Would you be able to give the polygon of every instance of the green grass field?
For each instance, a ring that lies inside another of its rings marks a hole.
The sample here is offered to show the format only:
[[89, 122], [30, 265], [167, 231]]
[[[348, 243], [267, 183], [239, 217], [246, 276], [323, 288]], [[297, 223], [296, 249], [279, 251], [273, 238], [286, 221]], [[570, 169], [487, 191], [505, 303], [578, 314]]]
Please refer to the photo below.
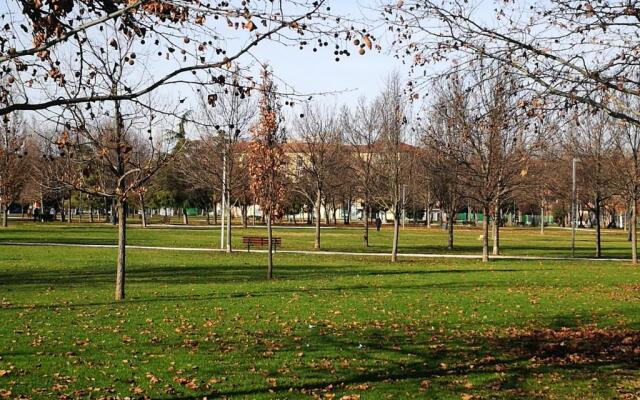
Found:
[[[0, 246], [0, 398], [134, 398], [175, 399], [206, 398], [441, 399], [532, 399], [636, 398], [640, 390], [640, 269], [621, 261], [494, 261], [486, 265], [474, 260], [405, 258], [393, 265], [385, 257], [276, 254], [275, 281], [266, 281], [265, 255], [137, 250], [128, 251], [127, 301], [113, 303], [115, 249]], [[0, 233], [0, 242], [115, 243], [115, 229], [105, 226], [16, 224]], [[503, 232], [504, 254], [568, 255], [569, 231], [551, 230], [542, 238], [537, 231], [522, 229]], [[133, 228], [130, 232], [130, 244], [158, 246], [205, 247], [219, 244], [219, 231]], [[445, 233], [438, 229], [406, 229], [401, 239], [401, 252], [445, 252]], [[328, 229], [322, 234], [327, 250], [361, 251], [359, 230]], [[278, 231], [288, 249], [311, 249], [313, 230], [282, 229]], [[622, 232], [606, 232], [604, 248], [607, 256], [629, 256], [628, 245]], [[477, 229], [459, 233], [460, 253], [477, 253], [480, 244]], [[373, 251], [389, 251], [390, 231], [372, 234]], [[584, 232], [579, 235], [579, 255], [592, 255], [591, 234]], [[259, 233], [237, 230], [238, 234]]]
[[[105, 224], [65, 224], [15, 223], [10, 229], [0, 234], [0, 243], [15, 242], [43, 242], [89, 244], [117, 244], [115, 227]], [[455, 236], [455, 247], [453, 251], [447, 249], [446, 232], [440, 228], [408, 227], [401, 231], [399, 249], [400, 253], [455, 254], [481, 254], [481, 229], [456, 227]], [[552, 256], [571, 256], [571, 233], [570, 229], [548, 228], [542, 236], [538, 229], [522, 228], [501, 228], [501, 254], [508, 255]], [[220, 248], [220, 232], [218, 227], [197, 225], [189, 227], [175, 226], [171, 228], [153, 227], [145, 230], [133, 224], [128, 231], [128, 243], [132, 245], [173, 247]], [[322, 227], [322, 249], [330, 251], [390, 253], [393, 233], [391, 226], [385, 226], [381, 232], [370, 229], [370, 248], [362, 247], [362, 228], [353, 224], [349, 227]], [[313, 250], [314, 240], [314, 228], [304, 224], [296, 227], [276, 227], [273, 234], [283, 239], [283, 250]], [[621, 230], [603, 230], [603, 257], [629, 258], [631, 251], [626, 233]], [[595, 253], [594, 246], [594, 232], [590, 230], [579, 230], [576, 243], [576, 257], [593, 257]], [[242, 236], [266, 236], [265, 227], [246, 228], [234, 227], [233, 243], [237, 249], [242, 250]]]

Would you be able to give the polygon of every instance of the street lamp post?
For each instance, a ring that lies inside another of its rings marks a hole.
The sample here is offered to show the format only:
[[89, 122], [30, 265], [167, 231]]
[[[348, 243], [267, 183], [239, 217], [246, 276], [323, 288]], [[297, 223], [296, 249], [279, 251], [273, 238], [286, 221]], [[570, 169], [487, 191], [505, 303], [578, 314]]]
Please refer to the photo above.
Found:
[[577, 217], [577, 211], [576, 178], [576, 164], [579, 160], [573, 157], [572, 164], [572, 207], [571, 211], [572, 217], [572, 257], [575, 257], [575, 251], [576, 231], [578, 218]]
[[406, 184], [403, 184], [402, 189], [402, 225], [403, 229], [405, 228], [406, 212]]
[[221, 202], [221, 227], [220, 246], [221, 250], [225, 250], [225, 231], [226, 225], [225, 221], [226, 213], [227, 202], [226, 189], [227, 185], [226, 180], [227, 180], [226, 161], [226, 147], [223, 150], [223, 164], [222, 179]]

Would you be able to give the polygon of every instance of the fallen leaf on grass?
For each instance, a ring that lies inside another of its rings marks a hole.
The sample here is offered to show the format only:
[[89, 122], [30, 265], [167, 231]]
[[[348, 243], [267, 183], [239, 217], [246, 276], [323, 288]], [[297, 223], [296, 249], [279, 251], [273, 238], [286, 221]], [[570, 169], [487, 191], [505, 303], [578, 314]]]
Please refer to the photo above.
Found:
[[159, 378], [154, 375], [150, 373], [147, 373], [146, 376], [149, 379], [150, 383], [155, 384], [159, 382]]
[[351, 385], [347, 386], [347, 389], [350, 390], [354, 390], [365, 391], [369, 389], [369, 385], [367, 384], [361, 384], [357, 385]]
[[199, 386], [196, 379], [183, 378], [179, 377], [174, 377], [173, 381], [193, 390], [198, 390]]

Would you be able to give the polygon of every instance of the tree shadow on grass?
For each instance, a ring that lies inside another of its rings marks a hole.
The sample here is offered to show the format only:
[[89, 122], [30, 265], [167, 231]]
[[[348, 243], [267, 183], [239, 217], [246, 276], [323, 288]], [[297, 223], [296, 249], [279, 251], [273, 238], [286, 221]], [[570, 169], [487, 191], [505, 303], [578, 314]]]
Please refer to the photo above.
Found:
[[[478, 282], [444, 282], [442, 283], [407, 284], [366, 285], [362, 284], [336, 285], [328, 287], [294, 288], [271, 287], [260, 290], [250, 290], [239, 292], [214, 293], [205, 295], [192, 294], [188, 295], [159, 295], [151, 297], [129, 297], [123, 301], [85, 302], [70, 302], [38, 304], [5, 305], [0, 308], [0, 313], [4, 310], [47, 309], [61, 308], [70, 309], [78, 309], [88, 307], [98, 307], [112, 305], [159, 303], [166, 302], [172, 304], [178, 302], [200, 302], [209, 303], [216, 300], [254, 297], [280, 297], [284, 294], [295, 294], [327, 292], [350, 293], [355, 296], [366, 296], [367, 294], [361, 292], [369, 292], [373, 295], [381, 290], [392, 290], [396, 291], [405, 290], [446, 290], [457, 291], [474, 289], [478, 287]], [[483, 283], [482, 287], [497, 287], [500, 285]], [[129, 285], [134, 284], [130, 279]], [[112, 284], [111, 279], [108, 284]]]
[[[332, 378], [320, 378], [332, 374], [307, 367], [295, 368], [294, 373], [315, 382], [295, 385], [269, 386], [213, 391], [206, 395], [223, 398], [269, 396], [285, 396], [289, 393], [320, 396], [327, 392], [352, 393], [360, 391], [366, 399], [368, 392], [357, 387], [364, 384], [372, 388], [401, 386], [403, 390], [419, 392], [422, 382], [425, 398], [431, 392], [459, 396], [468, 393], [507, 399], [520, 398], [524, 399], [541, 397], [541, 393], [552, 393], [547, 386], [550, 381], [538, 382], [543, 377], [562, 377], [563, 384], [575, 385], [575, 389], [602, 390], [607, 393], [621, 378], [621, 371], [635, 371], [640, 365], [640, 361], [634, 349], [640, 348], [640, 332], [629, 330], [614, 330], [586, 327], [577, 329], [508, 330], [500, 333], [472, 334], [454, 337], [444, 337], [432, 344], [417, 343], [405, 336], [371, 331], [354, 341], [353, 336], [337, 333], [324, 335], [319, 338], [318, 346], [329, 354], [340, 348], [340, 359], [371, 365], [366, 370], [355, 368], [337, 369]], [[617, 385], [618, 394], [633, 389]], [[464, 386], [470, 379], [479, 382], [474, 386]], [[167, 399], [186, 399], [191, 397], [172, 396]], [[281, 350], [294, 352], [294, 348]], [[339, 363], [337, 358], [332, 365]]]
[[[127, 282], [136, 284], [150, 282], [162, 284], [234, 283], [258, 282], [265, 281], [264, 266], [255, 264], [237, 263], [237, 259], [235, 264], [227, 263], [214, 265], [204, 262], [193, 262], [188, 266], [163, 265], [143, 266], [131, 265], [127, 271]], [[371, 268], [361, 265], [342, 265], [338, 268], [332, 266], [316, 265], [295, 266], [297, 265], [279, 265], [276, 270], [277, 281], [299, 281], [317, 278], [345, 277], [382, 276], [400, 275], [409, 277], [414, 276], [444, 275], [449, 274], [457, 275], [517, 273], [524, 272], [529, 269], [497, 268], [446, 268], [427, 266], [422, 269], [411, 268], [406, 270], [386, 268]], [[93, 287], [112, 283], [114, 279], [114, 266], [102, 264], [98, 265], [68, 269], [22, 270], [0, 271], [0, 286], [15, 287], [25, 285], [64, 286], [62, 287], [76, 286]], [[551, 270], [548, 268], [539, 268], [534, 271]]]

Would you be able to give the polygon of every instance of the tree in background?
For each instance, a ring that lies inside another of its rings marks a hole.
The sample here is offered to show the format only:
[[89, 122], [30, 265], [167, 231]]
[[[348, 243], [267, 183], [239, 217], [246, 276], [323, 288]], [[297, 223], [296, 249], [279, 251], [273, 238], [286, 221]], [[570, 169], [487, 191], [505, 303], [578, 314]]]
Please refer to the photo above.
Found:
[[[394, 34], [393, 46], [398, 57], [410, 65], [415, 81], [413, 87], [419, 90], [422, 86], [417, 82], [445, 77], [453, 70], [463, 75], [474, 69], [474, 59], [490, 59], [508, 70], [519, 83], [522, 94], [522, 107], [535, 111], [544, 102], [545, 109], [566, 110], [576, 106], [583, 112], [602, 111], [614, 118], [640, 126], [640, 119], [636, 109], [619, 100], [625, 97], [636, 102], [640, 96], [636, 89], [640, 54], [637, 50], [637, 36], [640, 29], [640, 4], [636, 1], [578, 1], [554, 0], [533, 2], [520, 0], [499, 2], [491, 12], [483, 0], [447, 1], [419, 0], [385, 0], [380, 8], [384, 22]], [[434, 68], [433, 63], [456, 60], [445, 69]]]
[[458, 167], [459, 178], [465, 185], [467, 197], [479, 204], [483, 212], [483, 261], [489, 261], [489, 215], [493, 214], [494, 255], [499, 253], [499, 218], [501, 206], [515, 189], [525, 180], [528, 160], [534, 148], [535, 139], [527, 128], [526, 118], [518, 114], [517, 85], [507, 70], [490, 65], [483, 65], [480, 61], [475, 72], [470, 76], [463, 77], [456, 75], [452, 77], [447, 90], [449, 96], [440, 107], [441, 118], [456, 127], [449, 134], [460, 136], [450, 142], [457, 143], [454, 147], [432, 134], [435, 145]]
[[272, 225], [273, 219], [283, 215], [283, 207], [286, 197], [286, 167], [287, 161], [283, 148], [286, 138], [280, 106], [270, 71], [265, 67], [262, 73], [262, 81], [260, 87], [262, 96], [259, 102], [259, 109], [258, 120], [251, 131], [252, 139], [249, 150], [248, 159], [251, 191], [256, 202], [260, 207], [267, 220], [268, 246], [268, 262], [267, 279], [273, 279], [273, 244]]
[[[618, 172], [613, 170], [609, 158], [617, 156], [614, 152], [614, 135], [611, 127], [615, 127], [616, 123], [605, 113], [599, 112], [595, 114], [586, 114], [580, 117], [576, 116], [576, 124], [570, 127], [566, 139], [567, 151], [569, 155], [578, 159], [577, 170], [577, 184], [580, 189], [578, 196], [580, 204], [584, 204], [593, 216], [593, 220], [595, 231], [595, 257], [599, 258], [602, 254], [601, 233], [602, 210], [605, 202], [614, 195], [614, 188], [613, 181]], [[566, 160], [567, 165], [572, 160]]]
[[402, 217], [402, 190], [407, 181], [407, 170], [409, 158], [406, 153], [410, 149], [405, 142], [407, 134], [407, 99], [404, 93], [399, 75], [395, 74], [388, 78], [385, 88], [378, 103], [380, 115], [379, 140], [376, 147], [374, 164], [376, 180], [374, 199], [386, 209], [392, 212], [394, 221], [391, 260], [393, 262], [397, 261], [400, 221]]
[[345, 130], [346, 140], [350, 145], [353, 153], [351, 160], [352, 166], [356, 179], [357, 194], [362, 198], [363, 242], [364, 247], [369, 247], [369, 220], [372, 210], [374, 173], [374, 159], [380, 136], [380, 115], [378, 111], [380, 107], [376, 102], [369, 102], [361, 97], [353, 110], [347, 108], [343, 109], [341, 116], [343, 129]]
[[[340, 151], [343, 144], [338, 122], [335, 116], [335, 110], [325, 109], [308, 105], [305, 110], [304, 117], [298, 120], [295, 127], [301, 143], [290, 144], [295, 147], [294, 155], [296, 167], [296, 190], [303, 194], [309, 201], [314, 203], [315, 217], [315, 236], [314, 249], [321, 250], [321, 209], [324, 201], [325, 211], [329, 208], [328, 193], [336, 183], [330, 179], [335, 176], [336, 168], [340, 161]], [[329, 218], [326, 218], [326, 223], [329, 224]]]
[[0, 210], [2, 214], [2, 227], [8, 227], [8, 214], [10, 205], [19, 199], [31, 176], [31, 155], [28, 150], [28, 139], [24, 122], [18, 112], [5, 116], [3, 119], [0, 136]]
[[[200, 144], [203, 148], [200, 154], [192, 155], [191, 159], [203, 163], [199, 165], [186, 164], [190, 174], [200, 170], [203, 164], [208, 171], [201, 177], [194, 177], [202, 182], [203, 186], [211, 188], [220, 193], [222, 222], [221, 231], [221, 247], [232, 252], [232, 207], [240, 204], [246, 217], [247, 199], [242, 192], [247, 189], [245, 184], [246, 180], [240, 164], [242, 156], [240, 142], [246, 137], [256, 112], [255, 102], [250, 95], [250, 91], [242, 87], [240, 83], [242, 75], [238, 65], [234, 70], [218, 77], [210, 76], [211, 80], [219, 80], [223, 78], [229, 85], [209, 91], [199, 97], [200, 105], [197, 119], [196, 128], [199, 133]], [[205, 179], [211, 179], [208, 183]]]
[[617, 172], [617, 178], [613, 182], [617, 190], [627, 201], [630, 205], [630, 220], [628, 225], [632, 254], [632, 264], [638, 265], [637, 240], [637, 231], [638, 215], [637, 211], [638, 199], [640, 192], [640, 127], [634, 124], [623, 122], [613, 128], [613, 146], [618, 156], [609, 158], [613, 164], [612, 168]]
[[467, 110], [467, 99], [458, 80], [454, 79], [450, 83], [435, 88], [436, 98], [422, 129], [423, 133], [422, 141], [425, 147], [423, 161], [430, 177], [435, 199], [446, 213], [447, 217], [446, 223], [448, 235], [447, 249], [454, 249], [454, 227], [455, 217], [465, 196], [465, 182], [459, 177], [463, 167], [468, 161], [468, 153], [464, 152], [467, 145], [460, 133], [464, 129]]

